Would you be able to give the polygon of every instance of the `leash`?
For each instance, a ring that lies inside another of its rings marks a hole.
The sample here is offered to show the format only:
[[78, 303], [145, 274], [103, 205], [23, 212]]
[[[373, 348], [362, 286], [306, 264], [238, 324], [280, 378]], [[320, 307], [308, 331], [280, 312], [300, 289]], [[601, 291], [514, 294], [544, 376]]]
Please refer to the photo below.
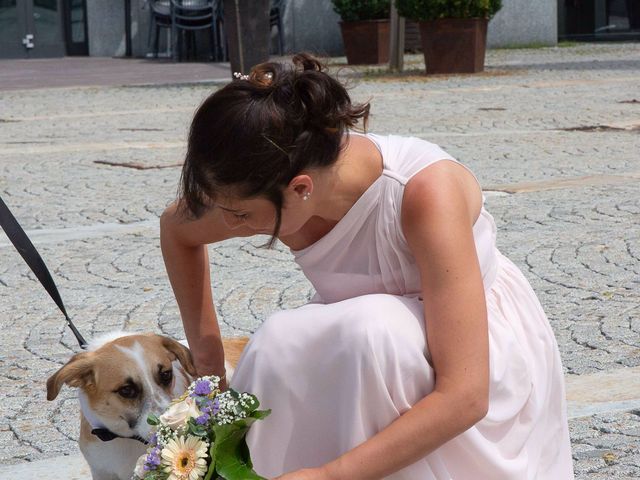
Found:
[[[53, 300], [62, 312], [70, 328], [82, 349], [87, 349], [87, 343], [75, 326], [68, 315], [60, 295], [54, 281], [51, 276], [49, 271], [37, 250], [28, 237], [1, 197], [0, 198], [0, 225], [9, 239], [12, 243]], [[148, 441], [141, 437], [136, 435], [129, 437], [123, 437], [114, 433], [106, 428], [95, 428], [90, 432], [104, 442], [110, 441], [116, 438], [124, 438], [138, 441], [146, 445]]]
[[62, 312], [70, 328], [82, 349], [87, 349], [87, 343], [73, 323], [67, 313], [57, 288], [44, 262], [36, 249], [1, 197], [0, 198], [0, 225], [9, 239], [18, 251], [27, 264]]

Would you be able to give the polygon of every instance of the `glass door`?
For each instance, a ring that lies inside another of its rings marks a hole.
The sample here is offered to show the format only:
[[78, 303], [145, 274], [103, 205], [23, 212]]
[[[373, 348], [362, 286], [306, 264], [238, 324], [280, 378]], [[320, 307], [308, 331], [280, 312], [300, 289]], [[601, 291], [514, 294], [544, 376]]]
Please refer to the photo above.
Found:
[[86, 0], [64, 0], [64, 19], [65, 31], [66, 49], [67, 55], [89, 55], [88, 43], [87, 20], [87, 13]]
[[65, 51], [62, 29], [61, 0], [0, 0], [0, 58], [37, 58], [63, 56]]
[[23, 58], [25, 55], [25, 46], [21, 43], [25, 36], [26, 28], [26, 12], [24, 2], [17, 0], [0, 0], [0, 58]]
[[559, 35], [560, 39], [595, 40], [628, 40], [640, 38], [640, 0], [559, 0], [558, 11]]
[[29, 53], [29, 57], [49, 57], [64, 56], [65, 50], [62, 25], [61, 0], [23, 0], [27, 5], [27, 14], [28, 26], [34, 37], [33, 41], [34, 46]]

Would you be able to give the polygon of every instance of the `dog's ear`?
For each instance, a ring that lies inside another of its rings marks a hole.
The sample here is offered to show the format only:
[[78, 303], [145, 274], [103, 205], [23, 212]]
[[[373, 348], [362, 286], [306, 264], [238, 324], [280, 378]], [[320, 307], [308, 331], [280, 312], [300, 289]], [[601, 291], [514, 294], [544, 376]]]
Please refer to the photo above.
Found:
[[197, 376], [197, 372], [193, 362], [192, 356], [190, 350], [185, 346], [169, 337], [161, 336], [163, 347], [173, 354], [179, 361], [182, 366], [191, 376], [195, 377]]
[[47, 400], [54, 400], [57, 396], [64, 383], [72, 387], [87, 387], [93, 380], [93, 364], [91, 352], [81, 352], [72, 357], [69, 362], [48, 378], [47, 383]]

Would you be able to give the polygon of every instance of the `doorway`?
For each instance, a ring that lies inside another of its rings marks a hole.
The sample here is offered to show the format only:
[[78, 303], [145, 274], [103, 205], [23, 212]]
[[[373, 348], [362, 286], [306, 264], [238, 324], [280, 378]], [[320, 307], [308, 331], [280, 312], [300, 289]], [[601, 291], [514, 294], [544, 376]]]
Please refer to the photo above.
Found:
[[87, 11], [86, 0], [64, 0], [64, 7], [63, 11], [65, 30], [66, 54], [72, 56], [84, 56], [89, 55], [87, 23]]
[[559, 0], [558, 8], [559, 38], [567, 40], [633, 40], [640, 39], [640, 0]]
[[36, 58], [61, 57], [65, 55], [88, 55], [88, 49], [86, 11], [86, 0], [0, 0], [0, 58]]

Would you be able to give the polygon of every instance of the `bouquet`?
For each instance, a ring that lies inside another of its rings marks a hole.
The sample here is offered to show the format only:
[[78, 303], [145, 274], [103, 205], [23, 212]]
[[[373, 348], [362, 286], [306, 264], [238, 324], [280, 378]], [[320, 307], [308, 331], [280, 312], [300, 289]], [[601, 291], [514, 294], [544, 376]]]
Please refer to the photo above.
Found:
[[195, 379], [181, 397], [173, 401], [170, 407], [160, 416], [149, 415], [147, 422], [155, 427], [147, 452], [139, 458], [132, 479], [137, 480], [266, 480], [253, 470], [245, 437], [252, 423], [269, 415], [270, 410], [258, 410], [259, 402], [253, 394], [239, 393], [231, 389], [221, 392], [219, 388], [220, 377], [206, 376]]

